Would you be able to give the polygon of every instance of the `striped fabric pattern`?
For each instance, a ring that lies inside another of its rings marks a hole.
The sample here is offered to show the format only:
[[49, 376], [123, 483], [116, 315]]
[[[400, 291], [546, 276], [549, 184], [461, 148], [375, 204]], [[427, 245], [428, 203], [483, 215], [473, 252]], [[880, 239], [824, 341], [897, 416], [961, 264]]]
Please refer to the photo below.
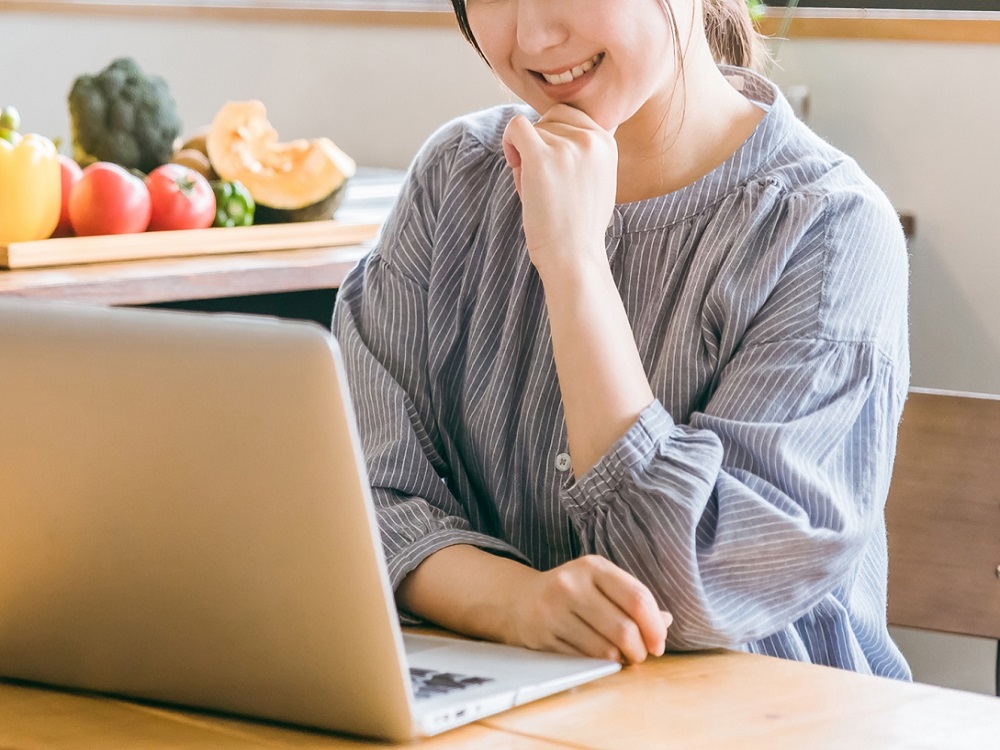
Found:
[[542, 286], [525, 250], [519, 199], [502, 154], [501, 136], [516, 107], [501, 107], [456, 120], [440, 129], [417, 155], [379, 242], [340, 288], [333, 328], [345, 356], [393, 586], [430, 554], [448, 545], [465, 542], [546, 570], [588, 552], [603, 555], [641, 579], [674, 616], [667, 647], [679, 650], [722, 646], [905, 679], [910, 671], [887, 633], [885, 619], [887, 560], [884, 512], [899, 420], [909, 381], [906, 248], [899, 222], [887, 200], [853, 161], [807, 130], [771, 83], [747, 71], [727, 67], [731, 82], [768, 112], [754, 133], [729, 160], [698, 182], [665, 196], [617, 206], [606, 236], [607, 255], [656, 399], [602, 459], [576, 482], [560, 456], [569, 451]]

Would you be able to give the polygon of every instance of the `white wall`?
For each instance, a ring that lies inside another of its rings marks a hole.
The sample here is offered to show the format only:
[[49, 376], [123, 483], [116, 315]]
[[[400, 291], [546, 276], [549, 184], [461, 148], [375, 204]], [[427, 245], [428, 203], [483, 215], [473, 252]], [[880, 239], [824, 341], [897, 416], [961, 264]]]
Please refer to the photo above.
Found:
[[[283, 139], [327, 135], [364, 165], [404, 167], [425, 137], [449, 117], [508, 99], [456, 31], [258, 23], [180, 22], [0, 13], [0, 102], [18, 105], [27, 128], [68, 139], [67, 93], [76, 74], [98, 71], [117, 55], [133, 55], [147, 70], [167, 77], [189, 131], [208, 122], [221, 104], [230, 99], [260, 98]], [[1000, 152], [997, 142], [1000, 117], [1000, 46], [846, 41], [794, 41], [780, 47], [780, 66], [772, 75], [784, 88], [804, 83], [811, 91], [810, 125], [830, 141], [855, 156], [899, 208], [916, 214], [918, 232], [911, 243], [912, 385], [1000, 393]], [[991, 693], [995, 643], [897, 630], [918, 679]]]
[[360, 163], [370, 166], [405, 167], [422, 141], [444, 120], [470, 110], [505, 101], [507, 95], [456, 30], [442, 29], [411, 30], [398, 28], [211, 21], [131, 20], [125, 18], [0, 12], [0, 103], [17, 105], [25, 127], [68, 140], [69, 120], [66, 98], [76, 75], [98, 72], [117, 56], [133, 56], [146, 71], [166, 77], [188, 133], [209, 122], [217, 110], [228, 100], [256, 98], [264, 102], [281, 139], [327, 135]]
[[781, 85], [807, 84], [812, 92], [811, 126], [834, 144], [853, 155], [881, 185], [899, 209], [915, 212], [918, 232], [911, 242], [913, 385], [1000, 394], [1000, 196], [1000, 89], [995, 80], [1000, 71], [1000, 45], [833, 41], [799, 41], [780, 47], [781, 67], [772, 75]]

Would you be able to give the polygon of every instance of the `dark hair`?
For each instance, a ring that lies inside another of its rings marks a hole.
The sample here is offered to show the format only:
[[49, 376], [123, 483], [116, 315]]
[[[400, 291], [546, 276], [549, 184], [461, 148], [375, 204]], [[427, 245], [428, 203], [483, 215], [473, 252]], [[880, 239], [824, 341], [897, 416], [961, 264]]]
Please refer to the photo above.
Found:
[[466, 39], [475, 49], [480, 56], [485, 60], [486, 59], [481, 50], [470, 28], [466, 11], [466, 0], [451, 0], [459, 28]]
[[[706, 36], [714, 58], [716, 62], [760, 70], [765, 66], [768, 55], [763, 37], [756, 29], [751, 18], [745, 0], [703, 0], [703, 13]], [[485, 61], [484, 56], [470, 28], [466, 11], [465, 0], [451, 0], [459, 27], [464, 36]], [[666, 4], [668, 0], [660, 0], [673, 23], [673, 15]], [[675, 40], [677, 35], [675, 26], [674, 31]]]

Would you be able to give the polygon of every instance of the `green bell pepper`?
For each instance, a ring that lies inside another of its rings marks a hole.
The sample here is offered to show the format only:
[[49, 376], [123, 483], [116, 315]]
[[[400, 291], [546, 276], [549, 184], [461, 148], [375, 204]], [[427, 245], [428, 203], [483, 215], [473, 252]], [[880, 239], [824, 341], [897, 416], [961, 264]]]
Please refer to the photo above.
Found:
[[253, 224], [256, 205], [253, 198], [244, 185], [238, 181], [224, 181], [220, 180], [211, 182], [216, 201], [216, 215], [212, 226], [219, 227], [249, 226]]

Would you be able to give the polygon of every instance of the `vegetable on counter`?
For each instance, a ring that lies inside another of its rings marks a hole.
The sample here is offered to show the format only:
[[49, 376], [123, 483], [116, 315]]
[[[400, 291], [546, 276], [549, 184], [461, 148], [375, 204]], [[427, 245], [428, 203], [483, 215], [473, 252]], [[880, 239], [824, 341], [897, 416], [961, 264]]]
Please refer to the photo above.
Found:
[[208, 157], [206, 141], [208, 126], [205, 126], [183, 141], [179, 147], [175, 149], [170, 161], [174, 163], [182, 164], [198, 171], [210, 181], [216, 181], [220, 179], [212, 166]]
[[116, 164], [108, 162], [96, 162], [87, 166], [70, 194], [69, 209], [71, 223], [76, 234], [81, 236], [138, 233], [147, 230], [152, 212], [150, 193], [143, 179]]
[[21, 119], [18, 110], [10, 104], [0, 109], [0, 140], [4, 140], [16, 144], [22, 137], [19, 132], [21, 125]]
[[182, 128], [176, 104], [163, 77], [147, 75], [132, 58], [117, 58], [97, 75], [82, 75], [75, 80], [69, 94], [69, 107], [75, 159], [83, 166], [100, 161], [111, 162], [147, 173], [170, 160], [175, 140]]
[[66, 155], [59, 154], [58, 158], [61, 170], [61, 211], [58, 225], [51, 236], [56, 237], [66, 237], [74, 234], [69, 214], [69, 199], [74, 187], [82, 177], [82, 169], [76, 162]]
[[218, 176], [214, 171], [207, 156], [200, 151], [192, 149], [183, 149], [174, 152], [169, 163], [178, 164], [187, 167], [202, 175], [206, 180], [210, 181], [217, 180]]
[[20, 138], [16, 145], [0, 137], [0, 245], [48, 238], [57, 226], [60, 216], [62, 191], [61, 172], [57, 151], [52, 141], [38, 134], [30, 133]]
[[216, 199], [216, 212], [212, 226], [219, 227], [249, 226], [254, 223], [255, 213], [255, 202], [247, 189], [239, 181], [213, 181], [211, 185]]
[[216, 215], [216, 202], [213, 190], [206, 178], [194, 170], [181, 164], [167, 163], [150, 172], [145, 181], [150, 194], [152, 210], [148, 231], [198, 229], [211, 227]]
[[256, 100], [227, 102], [214, 117], [206, 139], [207, 152], [211, 164], [222, 180], [242, 182], [257, 204], [255, 223], [274, 223], [331, 219], [343, 198], [348, 180], [357, 172], [355, 162], [328, 138], [300, 139], [285, 143], [277, 141], [277, 133], [267, 118], [265, 104]]

